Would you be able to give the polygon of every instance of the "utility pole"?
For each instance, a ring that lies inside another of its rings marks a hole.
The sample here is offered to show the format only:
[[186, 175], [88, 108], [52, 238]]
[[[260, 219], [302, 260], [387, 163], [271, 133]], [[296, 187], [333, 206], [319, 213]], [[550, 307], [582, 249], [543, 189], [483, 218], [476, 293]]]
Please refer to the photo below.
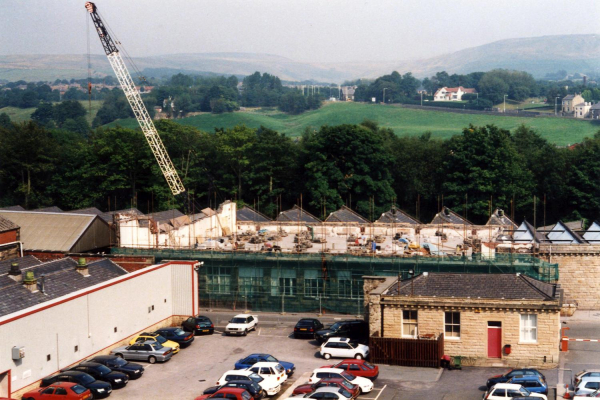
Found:
[[385, 104], [385, 90], [389, 88], [383, 88], [383, 104]]
[[504, 111], [503, 111], [505, 114], [506, 110], [506, 99], [507, 95], [505, 94], [503, 98], [504, 98]]

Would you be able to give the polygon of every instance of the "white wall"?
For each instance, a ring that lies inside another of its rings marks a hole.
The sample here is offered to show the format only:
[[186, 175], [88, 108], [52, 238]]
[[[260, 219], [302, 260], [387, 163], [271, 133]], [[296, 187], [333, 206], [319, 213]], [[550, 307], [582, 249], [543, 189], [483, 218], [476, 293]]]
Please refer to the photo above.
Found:
[[[112, 346], [126, 338], [175, 315], [194, 315], [198, 312], [197, 295], [197, 276], [193, 262], [173, 262], [166, 264], [149, 267], [45, 303], [0, 318], [0, 371], [11, 370], [12, 378], [10, 391], [14, 392], [87, 357], [92, 354]], [[11, 358], [12, 346], [25, 346], [25, 358], [15, 362]]]

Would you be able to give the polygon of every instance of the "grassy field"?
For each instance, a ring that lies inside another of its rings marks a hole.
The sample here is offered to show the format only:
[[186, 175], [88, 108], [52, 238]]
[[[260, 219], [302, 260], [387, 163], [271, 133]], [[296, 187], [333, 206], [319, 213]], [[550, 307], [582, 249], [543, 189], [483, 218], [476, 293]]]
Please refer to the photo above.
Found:
[[[470, 124], [479, 125], [494, 124], [502, 128], [512, 130], [522, 124], [535, 128], [549, 141], [558, 145], [565, 145], [579, 142], [585, 137], [590, 137], [600, 129], [600, 125], [587, 121], [539, 117], [535, 118], [520, 118], [494, 115], [464, 114], [425, 110], [418, 110], [386, 105], [377, 105], [354, 103], [330, 103], [320, 109], [295, 116], [285, 114], [278, 112], [266, 114], [261, 112], [253, 111], [217, 115], [204, 114], [177, 120], [180, 124], [193, 126], [208, 132], [213, 132], [215, 127], [229, 128], [241, 123], [253, 128], [264, 126], [292, 136], [299, 136], [307, 127], [317, 129], [323, 125], [356, 124], [368, 119], [376, 121], [382, 126], [393, 129], [397, 135], [419, 135], [430, 130], [435, 137], [448, 138], [461, 132], [463, 128]], [[111, 126], [118, 125], [134, 128], [138, 125], [134, 119], [115, 121]]]
[[[5, 107], [0, 109], [0, 114], [5, 113], [10, 116], [12, 122], [22, 122], [30, 119], [32, 114], [36, 108], [27, 108], [23, 109], [14, 107]], [[91, 100], [91, 118], [88, 113], [86, 116], [91, 126], [91, 122], [95, 117], [103, 102], [103, 100]], [[79, 101], [85, 109], [89, 114], [89, 105], [88, 101]]]

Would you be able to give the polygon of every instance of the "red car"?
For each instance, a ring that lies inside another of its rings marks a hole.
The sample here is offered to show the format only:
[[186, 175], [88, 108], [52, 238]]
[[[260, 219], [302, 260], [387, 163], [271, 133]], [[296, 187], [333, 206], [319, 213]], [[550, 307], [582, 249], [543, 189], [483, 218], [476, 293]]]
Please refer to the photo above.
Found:
[[355, 385], [342, 378], [325, 378], [313, 384], [306, 383], [308, 384], [301, 385], [295, 388], [292, 394], [295, 396], [310, 393], [321, 387], [339, 387], [344, 389], [351, 393], [354, 400], [360, 395], [360, 389], [358, 385]]
[[91, 391], [80, 385], [70, 382], [56, 382], [48, 386], [44, 387], [25, 393], [22, 397], [23, 400], [54, 399], [73, 400], [88, 400], [93, 398]]
[[355, 359], [346, 359], [341, 361], [337, 364], [325, 366], [321, 368], [337, 368], [345, 370], [353, 375], [367, 378], [371, 380], [375, 380], [379, 374], [379, 370], [378, 366], [370, 363], [368, 361]]
[[234, 388], [228, 387], [219, 390], [213, 394], [209, 395], [202, 395], [195, 398], [195, 400], [218, 399], [222, 398], [226, 398], [232, 400], [252, 400], [252, 396], [250, 394], [246, 389], [240, 388]]

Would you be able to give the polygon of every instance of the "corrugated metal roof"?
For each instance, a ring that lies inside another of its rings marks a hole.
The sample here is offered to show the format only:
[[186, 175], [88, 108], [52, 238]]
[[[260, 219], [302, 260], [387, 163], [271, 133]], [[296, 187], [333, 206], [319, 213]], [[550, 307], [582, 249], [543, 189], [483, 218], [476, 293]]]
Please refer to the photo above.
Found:
[[0, 233], [9, 231], [17, 229], [19, 229], [19, 226], [14, 223], [10, 220], [1, 216], [0, 217]]
[[10, 219], [21, 227], [21, 240], [25, 249], [32, 250], [70, 251], [86, 230], [98, 216], [66, 213], [50, 213], [26, 211], [10, 211], [0, 210], [0, 216]]

